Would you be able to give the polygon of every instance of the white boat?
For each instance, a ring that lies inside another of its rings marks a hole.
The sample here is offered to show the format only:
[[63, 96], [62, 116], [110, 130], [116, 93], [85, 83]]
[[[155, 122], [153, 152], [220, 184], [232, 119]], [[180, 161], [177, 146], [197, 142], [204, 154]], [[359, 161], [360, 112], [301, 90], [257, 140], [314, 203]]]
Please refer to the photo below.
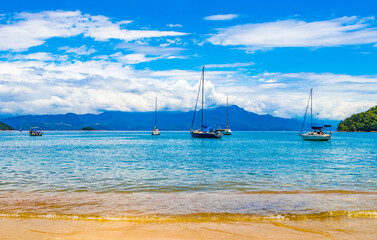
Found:
[[304, 134], [300, 134], [300, 136], [304, 139], [302, 140], [319, 141], [327, 141], [331, 139], [331, 135], [326, 133], [322, 131], [322, 127], [317, 127], [319, 128], [313, 127], [312, 126], [312, 131]]
[[232, 135], [232, 133], [231, 129], [225, 129], [225, 132], [224, 130], [223, 135]]
[[153, 130], [152, 131], [152, 135], [160, 135], [160, 132], [158, 128], [157, 127], [157, 99], [156, 97], [155, 108], [155, 126]]
[[228, 120], [228, 97], [227, 100], [227, 118], [226, 122], [227, 121], [225, 129], [223, 132], [223, 135], [232, 135], [232, 132], [230, 128], [229, 129]]
[[[316, 141], [327, 141], [331, 139], [331, 129], [329, 133], [326, 133], [326, 131], [325, 131], [327, 127], [331, 128], [331, 125], [317, 126], [313, 126], [312, 101], [312, 89], [311, 88], [305, 114], [304, 119], [302, 126], [301, 133], [299, 134], [302, 138], [303, 140]], [[310, 104], [311, 108], [311, 131], [307, 133], [303, 133], [303, 129], [305, 125], [305, 121], [309, 104]]]
[[155, 127], [152, 131], [152, 135], [160, 135], [160, 133], [159, 129], [155, 126]]

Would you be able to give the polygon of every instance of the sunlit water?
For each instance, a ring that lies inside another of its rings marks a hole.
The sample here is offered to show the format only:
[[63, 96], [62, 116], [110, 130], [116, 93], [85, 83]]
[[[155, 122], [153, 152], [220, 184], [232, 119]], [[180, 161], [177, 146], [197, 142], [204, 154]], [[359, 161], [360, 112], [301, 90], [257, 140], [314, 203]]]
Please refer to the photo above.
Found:
[[179, 214], [214, 213], [222, 214], [226, 213], [260, 215], [265, 216], [284, 214], [317, 214], [325, 212], [338, 211], [348, 212], [359, 211], [377, 216], [377, 133], [334, 133], [331, 142], [318, 142], [302, 141], [295, 132], [236, 132], [231, 136], [225, 136], [221, 139], [192, 139], [188, 132], [162, 132], [160, 136], [153, 136], [148, 132], [91, 132], [59, 131], [46, 133], [41, 137], [29, 137], [26, 132], [0, 132], [0, 214], [77, 214], [105, 216], [136, 216], [152, 214], [174, 215]]

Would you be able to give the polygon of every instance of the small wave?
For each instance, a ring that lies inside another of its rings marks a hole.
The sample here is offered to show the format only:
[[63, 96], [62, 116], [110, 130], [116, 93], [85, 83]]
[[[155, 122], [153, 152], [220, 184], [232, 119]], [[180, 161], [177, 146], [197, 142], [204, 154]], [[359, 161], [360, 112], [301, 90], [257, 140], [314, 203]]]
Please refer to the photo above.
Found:
[[377, 218], [377, 210], [360, 210], [358, 211], [333, 211], [308, 214], [287, 214], [266, 216], [262, 216], [246, 214], [215, 213], [203, 213], [183, 215], [148, 215], [126, 216], [111, 216], [89, 215], [50, 214], [26, 213], [0, 213], [0, 217], [5, 218], [50, 219], [53, 220], [75, 220], [98, 221], [134, 222], [137, 223], [156, 223], [189, 222], [251, 222], [274, 221], [291, 221], [314, 220], [319, 220], [331, 218]]

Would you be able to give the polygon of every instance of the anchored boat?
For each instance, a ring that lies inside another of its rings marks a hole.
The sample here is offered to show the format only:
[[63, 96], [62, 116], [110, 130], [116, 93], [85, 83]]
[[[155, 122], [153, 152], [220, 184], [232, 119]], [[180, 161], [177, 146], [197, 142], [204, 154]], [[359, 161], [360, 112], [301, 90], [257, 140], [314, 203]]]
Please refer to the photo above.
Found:
[[157, 98], [156, 96], [155, 107], [155, 126], [153, 130], [152, 131], [152, 135], [160, 135], [160, 132], [158, 128], [157, 127]]
[[37, 127], [32, 127], [31, 129], [30, 127], [29, 134], [31, 136], [42, 136], [43, 134], [43, 132], [41, 128]]
[[[197, 98], [195, 108], [192, 124], [190, 131], [191, 134], [193, 138], [221, 138], [222, 134], [220, 130], [213, 128], [215, 127], [205, 126], [203, 122], [204, 120], [204, 66], [203, 66], [201, 78], [199, 85]], [[200, 93], [200, 89], [202, 92], [202, 98], [201, 105], [202, 103], [201, 116], [201, 125], [200, 129], [196, 130], [192, 130], [194, 124], [197, 106]]]
[[[313, 89], [311, 89], [310, 92], [308, 102], [305, 113], [300, 135], [301, 136], [303, 140], [316, 141], [327, 141], [331, 139], [331, 125], [317, 126], [313, 126], [312, 101], [312, 95]], [[310, 104], [311, 118], [311, 131], [303, 134], [304, 124], [305, 126], [305, 121], [309, 104]], [[330, 132], [328, 133], [326, 132], [326, 128], [330, 128]]]
[[229, 129], [228, 118], [228, 96], [227, 99], [227, 110], [226, 114], [227, 113], [226, 119], [226, 123], [225, 132], [224, 130], [223, 135], [232, 135], [232, 132], [230, 128]]

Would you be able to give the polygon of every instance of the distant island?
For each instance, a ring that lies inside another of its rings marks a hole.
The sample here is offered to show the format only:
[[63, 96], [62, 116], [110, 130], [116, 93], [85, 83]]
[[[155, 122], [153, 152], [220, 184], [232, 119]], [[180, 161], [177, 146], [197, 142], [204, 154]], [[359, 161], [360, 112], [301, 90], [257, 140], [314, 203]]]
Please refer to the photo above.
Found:
[[[44, 130], [83, 130], [87, 127], [90, 126], [96, 130], [122, 130], [151, 131], [154, 127], [154, 112], [132, 112], [110, 111], [106, 111], [99, 114], [76, 114], [72, 113], [53, 115], [26, 115], [1, 119], [0, 120], [18, 130], [21, 126], [25, 128], [36, 126], [40, 127]], [[277, 117], [267, 114], [262, 115], [247, 111], [235, 105], [229, 107], [229, 124], [231, 129], [235, 131], [297, 131], [301, 129], [302, 121], [294, 118], [283, 118]], [[189, 131], [191, 127], [194, 111], [185, 112], [175, 111], [158, 111], [158, 128], [163, 131]], [[226, 123], [226, 107], [218, 107], [211, 109], [206, 109], [204, 114], [205, 122], [210, 126], [216, 126], [225, 127]], [[197, 117], [198, 122], [195, 122], [193, 128], [195, 129], [200, 127], [199, 117]], [[340, 122], [336, 121], [328, 123], [336, 125]], [[309, 123], [305, 129], [310, 129]], [[197, 112], [197, 116], [202, 113]]]
[[84, 131], [94, 131], [97, 130], [91, 127], [85, 127], [79, 130]]
[[0, 130], [3, 131], [11, 131], [15, 129], [10, 126], [1, 122], [0, 123]]
[[375, 106], [367, 111], [352, 115], [351, 117], [347, 118], [343, 121], [340, 122], [338, 126], [338, 131], [347, 132], [366, 132], [377, 131], [377, 106]]

